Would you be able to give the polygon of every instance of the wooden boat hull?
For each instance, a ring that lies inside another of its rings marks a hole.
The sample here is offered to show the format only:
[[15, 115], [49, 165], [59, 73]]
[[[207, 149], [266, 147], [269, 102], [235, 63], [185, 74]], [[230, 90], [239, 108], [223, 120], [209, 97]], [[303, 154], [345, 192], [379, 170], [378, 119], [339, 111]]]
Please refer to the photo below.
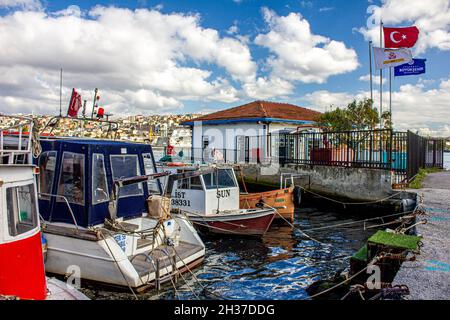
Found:
[[294, 202], [294, 186], [287, 188], [255, 193], [240, 194], [240, 208], [247, 209], [252, 208], [256, 208], [258, 203], [263, 202], [269, 206], [274, 208], [278, 211], [279, 215], [277, 213], [276, 218], [281, 219], [280, 215], [286, 219], [292, 222], [294, 219], [294, 211], [295, 207]]
[[199, 231], [210, 233], [221, 234], [247, 236], [262, 236], [269, 228], [276, 214], [274, 210], [270, 209], [251, 209], [249, 210], [239, 210], [239, 213], [234, 214], [226, 213], [206, 216], [194, 215], [188, 214], [189, 218], [194, 224]]

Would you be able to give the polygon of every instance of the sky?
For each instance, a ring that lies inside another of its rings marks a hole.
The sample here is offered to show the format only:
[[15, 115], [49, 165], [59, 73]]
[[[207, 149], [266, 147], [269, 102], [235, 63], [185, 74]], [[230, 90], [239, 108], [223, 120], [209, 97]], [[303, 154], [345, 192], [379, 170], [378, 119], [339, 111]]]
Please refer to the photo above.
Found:
[[[239, 105], [255, 100], [266, 100], [291, 103], [321, 111], [336, 107], [344, 107], [354, 99], [360, 100], [369, 97], [369, 40], [379, 46], [379, 17], [389, 27], [416, 25], [420, 31], [419, 40], [412, 50], [414, 57], [427, 59], [427, 73], [419, 76], [392, 77], [392, 108], [394, 125], [397, 130], [413, 130], [429, 135], [450, 136], [450, 0], [309, 0], [221, 0], [207, 1], [170, 0], [102, 1], [0, 0], [0, 112], [58, 114], [60, 101], [60, 69], [63, 69], [62, 107], [66, 112], [72, 88], [76, 88], [87, 101], [88, 112], [92, 106], [93, 90], [98, 86], [100, 97], [99, 104], [115, 116], [198, 113], [206, 113]], [[383, 75], [383, 110], [389, 107], [389, 73]], [[374, 69], [374, 106], [379, 107], [380, 73]]]

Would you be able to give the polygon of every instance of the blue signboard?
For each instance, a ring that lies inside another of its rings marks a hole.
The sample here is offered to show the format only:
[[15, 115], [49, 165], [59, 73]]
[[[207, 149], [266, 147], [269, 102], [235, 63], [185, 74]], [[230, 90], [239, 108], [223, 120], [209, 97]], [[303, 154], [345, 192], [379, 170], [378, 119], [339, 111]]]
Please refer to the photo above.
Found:
[[425, 73], [425, 63], [426, 59], [413, 59], [411, 62], [398, 66], [394, 68], [394, 74], [395, 76], [399, 76], [416, 75]]

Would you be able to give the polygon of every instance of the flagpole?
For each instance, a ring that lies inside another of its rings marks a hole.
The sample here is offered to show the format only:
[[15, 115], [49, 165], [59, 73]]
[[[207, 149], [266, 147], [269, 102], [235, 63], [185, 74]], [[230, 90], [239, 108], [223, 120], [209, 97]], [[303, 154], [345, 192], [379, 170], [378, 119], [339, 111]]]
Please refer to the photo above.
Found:
[[[383, 111], [383, 100], [382, 102], [383, 96], [383, 72], [381, 67], [380, 72], [380, 129], [382, 128], [383, 124], [381, 118]], [[383, 48], [382, 38], [382, 34], [383, 24], [382, 19], [380, 19], [380, 48]]]
[[391, 125], [392, 123], [392, 67], [390, 67], [389, 70], [389, 89], [390, 93], [389, 98], [389, 107], [390, 119]]
[[372, 67], [372, 41], [369, 41], [369, 60], [370, 68], [369, 66], [370, 78], [370, 95], [372, 102], [372, 107], [373, 105], [373, 79], [372, 74], [373, 76]]
[[62, 114], [62, 80], [63, 82], [62, 77], [63, 70], [61, 67], [60, 72], [60, 106], [59, 115], [61, 118]]

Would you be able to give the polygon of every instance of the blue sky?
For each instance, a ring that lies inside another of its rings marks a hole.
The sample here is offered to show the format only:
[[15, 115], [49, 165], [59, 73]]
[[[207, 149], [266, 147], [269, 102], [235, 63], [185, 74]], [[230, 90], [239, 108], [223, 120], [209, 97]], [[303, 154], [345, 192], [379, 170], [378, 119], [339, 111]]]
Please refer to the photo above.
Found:
[[[367, 27], [368, 18], [382, 16], [387, 26], [417, 25], [422, 32], [414, 56], [427, 59], [426, 75], [395, 78], [393, 83], [394, 99], [393, 109], [395, 125], [400, 129], [413, 128], [431, 134], [450, 132], [450, 112], [446, 106], [450, 93], [450, 67], [449, 0], [435, 0], [432, 5], [419, 0], [343, 1], [320, 0], [300, 1], [233, 0], [197, 1], [70, 1], [0, 0], [0, 36], [0, 47], [8, 48], [0, 58], [0, 109], [49, 113], [59, 104], [59, 66], [64, 69], [66, 101], [72, 86], [78, 88], [88, 101], [94, 86], [100, 87], [106, 108], [117, 114], [191, 113], [212, 111], [259, 99], [288, 102], [322, 111], [330, 106], [344, 106], [354, 98], [361, 99], [368, 96], [369, 83], [360, 78], [369, 73], [368, 39], [379, 41], [377, 27]], [[19, 86], [31, 88], [26, 94], [20, 94]], [[384, 86], [384, 95], [388, 96], [388, 87]], [[367, 13], [369, 6], [373, 6], [371, 13]]]

